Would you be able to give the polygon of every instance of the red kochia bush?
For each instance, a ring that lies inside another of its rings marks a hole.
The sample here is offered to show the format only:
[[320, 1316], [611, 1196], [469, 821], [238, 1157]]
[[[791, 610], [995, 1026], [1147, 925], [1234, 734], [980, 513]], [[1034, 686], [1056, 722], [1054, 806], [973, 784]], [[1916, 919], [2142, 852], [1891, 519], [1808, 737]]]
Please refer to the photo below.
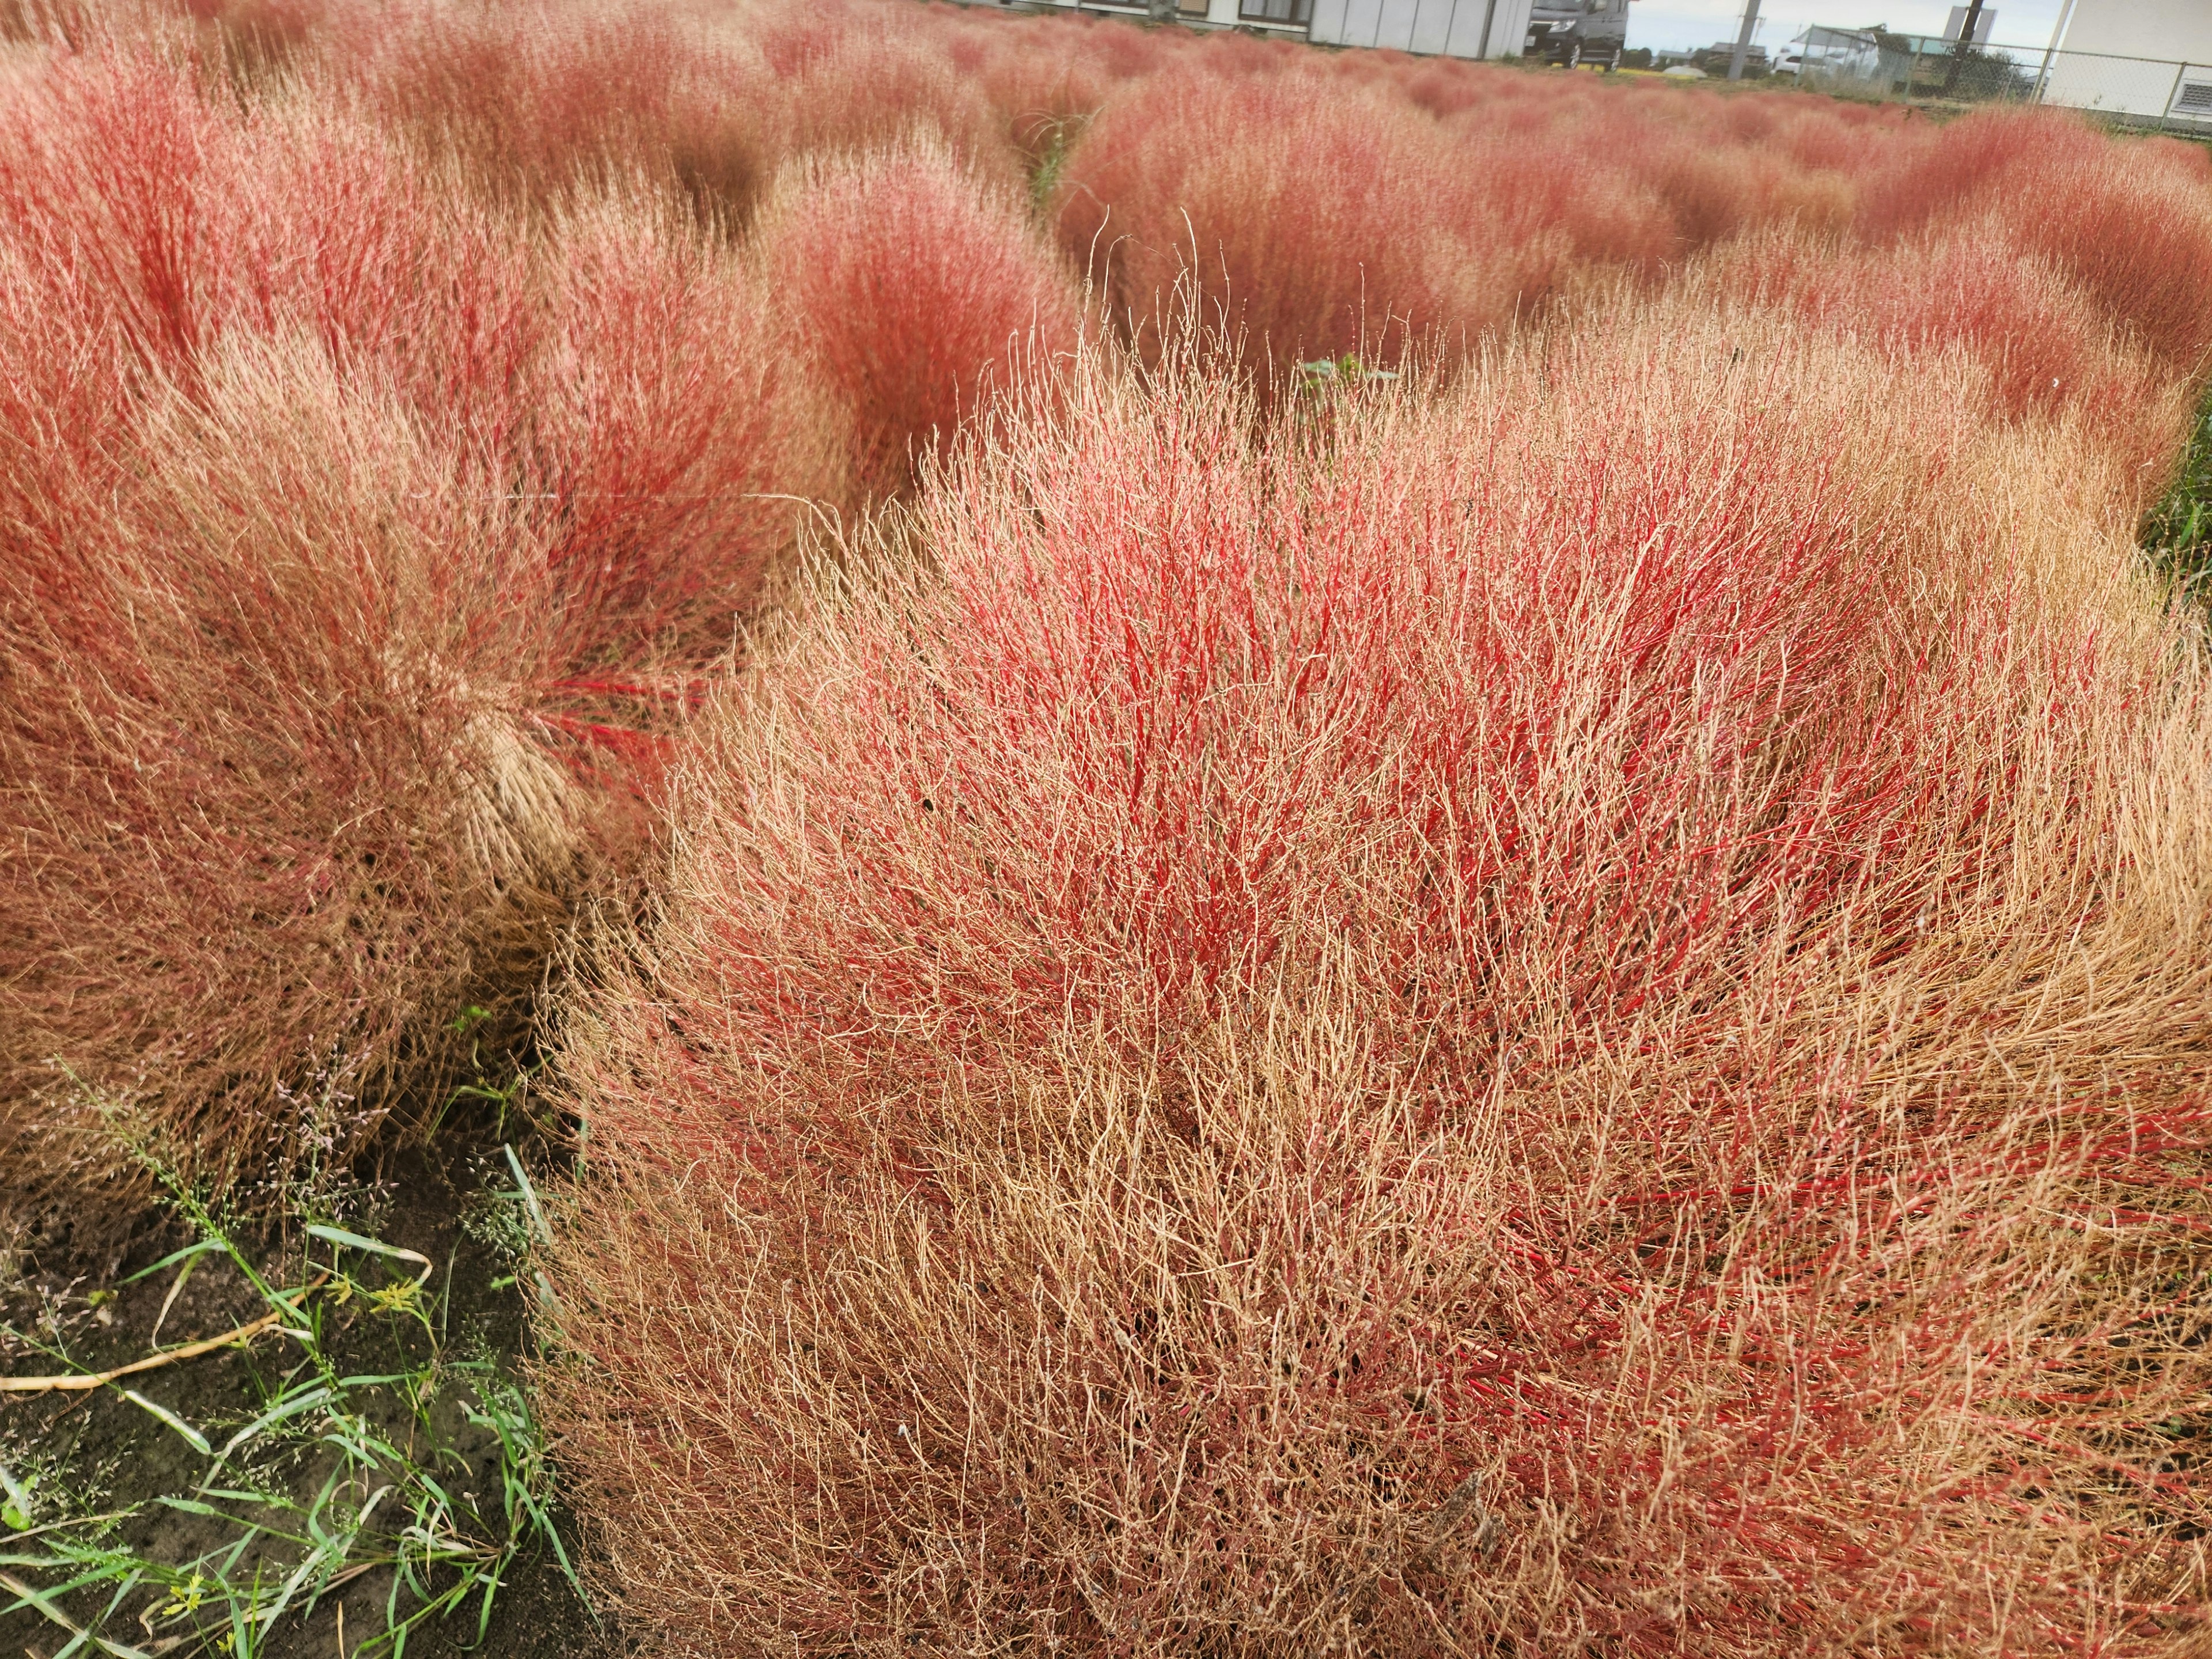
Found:
[[1442, 407], [1344, 401], [1321, 448], [1173, 368], [1148, 392], [1102, 374], [963, 465], [915, 508], [929, 574], [849, 560], [820, 579], [779, 659], [740, 685], [680, 790], [665, 908], [573, 1006], [558, 1064], [591, 1148], [552, 1263], [562, 1344], [545, 1394], [609, 1570], [671, 1651], [1084, 1653], [1857, 1652], [1878, 1626], [1920, 1651], [2179, 1653], [2202, 1625], [2203, 1493], [2169, 1471], [2163, 1421], [2206, 1382], [2202, 1159], [2209, 1119], [2203, 682], [2160, 683], [2088, 629], [2018, 606], [2001, 562], [1917, 532], [1974, 422], [1842, 347], [1802, 347], [1777, 363], [1677, 319], [1552, 359], [1494, 363]]
[[1431, 334], [1455, 354], [1541, 301], [1567, 250], [1540, 224], [1511, 227], [1483, 171], [1423, 114], [1382, 96], [1321, 84], [1297, 74], [1226, 77], [1192, 67], [1164, 72], [1109, 105], [1070, 155], [1054, 205], [1062, 251], [1103, 286], [1116, 320], [1155, 340], [1173, 289], [1186, 270], [1196, 279], [1208, 316], [1245, 335], [1253, 362], [1282, 370], [1297, 359], [1362, 351], [1389, 359]]
[[338, 9], [318, 36], [317, 79], [327, 91], [343, 88], [426, 161], [447, 167], [449, 182], [505, 204], [539, 207], [610, 178], [643, 174], [682, 189], [704, 217], [741, 224], [774, 171], [783, 140], [771, 70], [743, 46], [685, 27], [664, 8], [619, 3], [579, 7], [496, 0], [479, 7], [398, 5], [364, 14]]
[[915, 131], [937, 135], [976, 173], [1012, 186], [1019, 176], [1014, 148], [984, 92], [952, 64], [949, 26], [898, 7], [821, 0], [800, 10], [764, 6], [738, 10], [736, 28], [710, 10], [689, 18], [626, 0], [580, 8], [517, 0], [461, 10], [418, 4], [334, 21], [324, 53], [324, 73], [360, 83], [366, 102], [428, 156], [453, 163], [455, 178], [504, 201], [541, 205], [611, 175], [641, 174], [680, 189], [710, 221], [741, 228], [781, 164], [795, 156], [884, 146]]
[[1946, 235], [1918, 237], [1882, 247], [1839, 247], [1789, 234], [1744, 238], [1727, 244], [1689, 268], [1680, 293], [1717, 312], [1738, 307], [1774, 326], [1815, 325], [1856, 335], [1907, 359], [1925, 360], [1954, 350], [1985, 367], [1997, 410], [2016, 420], [2080, 417], [2099, 448], [2125, 459], [2132, 473], [2164, 477], [2181, 434], [2170, 368], [2142, 349], [2124, 325], [2047, 260], [2021, 252], [1997, 226], [1987, 224]]
[[963, 420], [1024, 373], [1075, 343], [1080, 313], [1073, 279], [1012, 195], [977, 180], [942, 143], [920, 139], [868, 155], [804, 163], [787, 176], [763, 211], [754, 249], [765, 285], [782, 308], [791, 345], [817, 383], [854, 500], [889, 497], [908, 486], [916, 461], [947, 444]]
[[750, 289], [732, 259], [669, 204], [621, 191], [580, 199], [532, 236], [432, 190], [358, 123], [204, 100], [189, 75], [151, 51], [61, 59], [1, 118], [0, 301], [0, 1058], [1, 1211], [114, 1171], [121, 1154], [83, 1107], [85, 1091], [121, 1109], [178, 1164], [218, 1183], [349, 1149], [397, 1102], [427, 1104], [472, 1042], [512, 1038], [580, 881], [634, 836], [685, 673], [726, 650], [734, 617], [751, 608], [781, 536], [782, 416]]
[[149, 409], [123, 458], [144, 470], [109, 531], [49, 549], [10, 547], [5, 567], [8, 718], [0, 733], [9, 854], [0, 895], [5, 1041], [0, 1044], [0, 1133], [39, 1139], [40, 1156], [9, 1170], [10, 1196], [104, 1176], [120, 1160], [77, 1098], [76, 1079], [123, 1109], [166, 1156], [220, 1183], [313, 1152], [344, 1156], [413, 1069], [439, 1070], [438, 1035], [472, 1000], [498, 1006], [531, 984], [591, 843], [586, 801], [542, 742], [514, 684], [549, 672], [527, 595], [544, 567], [526, 524], [443, 467], [391, 403], [344, 392], [313, 354], [223, 349], [204, 361], [201, 395]]
[[[1243, 74], [1223, 74], [1211, 55], [1194, 53], [1109, 100], [1068, 157], [1054, 205], [1062, 246], [1107, 281], [1118, 318], [1141, 331], [1157, 321], [1163, 295], [1188, 268], [1212, 303], [1279, 368], [1291, 357], [1362, 349], [1388, 358], [1426, 336], [1455, 355], [1483, 335], [1543, 313], [1561, 291], [1616, 270], [1656, 279], [1669, 258], [1763, 223], [1848, 223], [1856, 201], [1851, 177], [1808, 143], [1790, 150], [1761, 143], [1778, 113], [1739, 134], [1719, 100], [1596, 93], [1483, 69], [1365, 64], [1355, 79], [1347, 58], [1321, 67], [1273, 58]], [[1799, 115], [1792, 134], [1824, 124], [1841, 118]]]
[[1981, 112], [1952, 124], [1896, 152], [1870, 174], [1863, 197], [1862, 227], [1875, 239], [1986, 220], [2024, 252], [2042, 258], [2080, 285], [2102, 311], [2173, 368], [2188, 376], [2212, 374], [2212, 310], [2203, 283], [2175, 280], [2175, 273], [2212, 267], [2212, 163], [2199, 147], [2161, 140], [2119, 145], [2077, 119], [2041, 112]]

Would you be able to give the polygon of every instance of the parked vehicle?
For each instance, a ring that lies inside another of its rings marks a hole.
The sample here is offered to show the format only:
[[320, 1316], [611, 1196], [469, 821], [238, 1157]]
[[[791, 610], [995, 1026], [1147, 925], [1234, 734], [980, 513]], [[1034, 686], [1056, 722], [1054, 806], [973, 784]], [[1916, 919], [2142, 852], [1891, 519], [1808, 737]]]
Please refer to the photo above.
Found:
[[1537, 0], [1531, 11], [1522, 55], [1573, 68], [1587, 61], [1601, 64], [1608, 71], [1618, 70], [1625, 46], [1629, 0]]
[[[1711, 77], [1727, 78], [1735, 48], [1734, 41], [1717, 43], [1693, 54], [1690, 62]], [[1754, 44], [1747, 50], [1742, 74], [1745, 79], [1762, 79], [1770, 74], [1771, 66], [1765, 49]]]

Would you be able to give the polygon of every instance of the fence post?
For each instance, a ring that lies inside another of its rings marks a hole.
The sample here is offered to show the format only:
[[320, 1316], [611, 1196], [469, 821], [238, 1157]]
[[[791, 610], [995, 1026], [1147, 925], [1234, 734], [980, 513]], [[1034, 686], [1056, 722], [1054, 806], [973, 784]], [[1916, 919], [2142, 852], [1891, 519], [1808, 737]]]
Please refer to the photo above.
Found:
[[1914, 50], [1905, 82], [1905, 96], [1906, 101], [1911, 102], [1916, 99], [1917, 93], [1917, 75], [1924, 46], [1924, 40], [1916, 35]]
[[2054, 58], [2065, 33], [2077, 0], [2064, 0], [2063, 3], [2039, 70], [2033, 101], [2039, 105], [2044, 101], [2046, 87]]
[[2170, 89], [2168, 98], [2161, 111], [2159, 122], [2159, 131], [2163, 133], [2167, 128], [2176, 104], [2179, 100], [2188, 66], [2185, 62], [2177, 64], [2173, 85]]

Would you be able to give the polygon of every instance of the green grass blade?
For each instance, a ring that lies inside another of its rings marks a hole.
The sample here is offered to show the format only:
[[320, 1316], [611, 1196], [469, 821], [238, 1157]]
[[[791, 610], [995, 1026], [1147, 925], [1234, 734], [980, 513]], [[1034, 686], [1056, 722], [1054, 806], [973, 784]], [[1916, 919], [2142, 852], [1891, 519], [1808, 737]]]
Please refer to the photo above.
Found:
[[202, 1434], [174, 1413], [134, 1390], [123, 1389], [123, 1396], [138, 1406], [173, 1430], [203, 1455], [212, 1455], [212, 1447]]
[[309, 1235], [327, 1243], [419, 1264], [423, 1270], [420, 1277], [426, 1280], [434, 1270], [434, 1263], [420, 1253], [344, 1230], [318, 1224], [305, 1229]]

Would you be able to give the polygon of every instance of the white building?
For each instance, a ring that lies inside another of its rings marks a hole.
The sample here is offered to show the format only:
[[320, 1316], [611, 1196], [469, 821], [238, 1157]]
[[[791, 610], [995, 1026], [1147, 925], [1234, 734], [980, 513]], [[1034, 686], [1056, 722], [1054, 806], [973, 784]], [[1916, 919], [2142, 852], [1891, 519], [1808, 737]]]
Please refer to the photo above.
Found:
[[[1306, 39], [1316, 0], [1176, 0], [1176, 15], [1185, 23], [1221, 27], [1243, 27]], [[1122, 15], [1140, 19], [1148, 14], [1146, 0], [1024, 0], [1029, 4], [1053, 4], [1065, 9]]]
[[[1240, 26], [1306, 39], [1316, 0], [1177, 0], [1176, 11], [1182, 22], [1221, 27]], [[1025, 0], [1030, 4], [1052, 4], [1069, 9], [1143, 17], [1148, 13], [1146, 0]]]
[[2142, 119], [2212, 123], [2212, 0], [2074, 0], [2063, 16], [2042, 90], [2045, 101]]
[[1310, 38], [1318, 42], [1358, 46], [1385, 46], [1419, 53], [1494, 58], [1521, 54], [1528, 27], [1532, 0], [1313, 0]]
[[[1331, 45], [1391, 47], [1418, 53], [1496, 58], [1522, 54], [1536, 0], [1178, 0], [1177, 12], [1187, 21], [1218, 27], [1243, 26]], [[1142, 15], [1144, 0], [1051, 0], [1051, 3]], [[1613, 10], [1625, 10], [1626, 0], [1614, 0]]]

